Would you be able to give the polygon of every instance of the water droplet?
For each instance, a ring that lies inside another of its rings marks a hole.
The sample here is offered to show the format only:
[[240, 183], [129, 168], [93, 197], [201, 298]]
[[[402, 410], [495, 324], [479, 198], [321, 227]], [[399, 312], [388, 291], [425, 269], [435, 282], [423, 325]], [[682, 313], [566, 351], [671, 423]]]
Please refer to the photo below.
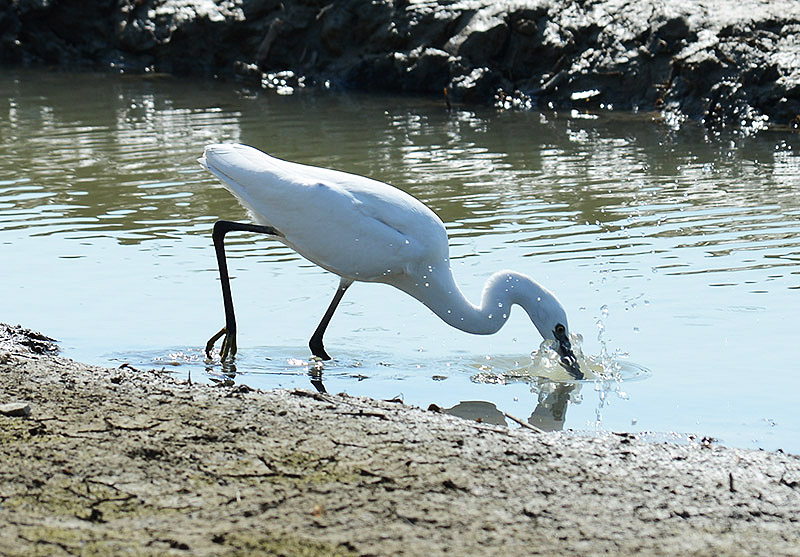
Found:
[[407, 238], [404, 243], [407, 245], [411, 243], [409, 241]]
[[503, 306], [502, 302], [499, 302], [498, 305], [499, 308], [502, 308]]

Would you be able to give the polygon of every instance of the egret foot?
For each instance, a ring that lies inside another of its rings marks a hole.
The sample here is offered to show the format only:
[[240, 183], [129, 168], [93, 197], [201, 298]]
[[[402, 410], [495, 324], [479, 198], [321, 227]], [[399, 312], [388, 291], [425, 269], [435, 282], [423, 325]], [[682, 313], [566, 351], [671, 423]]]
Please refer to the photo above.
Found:
[[224, 337], [220, 349], [220, 360], [224, 361], [229, 358], [233, 359], [237, 351], [236, 339], [235, 334], [229, 334], [227, 328], [224, 327], [209, 339], [206, 345], [205, 353], [208, 358], [212, 357], [211, 355], [214, 345], [219, 338]]
[[309, 342], [309, 347], [313, 355], [321, 359], [322, 360], [327, 361], [332, 359], [327, 353], [324, 348], [322, 340], [321, 335], [318, 339], [316, 336], [311, 338]]

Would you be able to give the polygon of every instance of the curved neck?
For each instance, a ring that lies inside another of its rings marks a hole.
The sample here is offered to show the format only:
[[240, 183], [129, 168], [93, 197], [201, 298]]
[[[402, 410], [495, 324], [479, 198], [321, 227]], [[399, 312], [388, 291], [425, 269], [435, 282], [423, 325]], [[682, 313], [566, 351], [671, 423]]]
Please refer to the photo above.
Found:
[[401, 285], [397, 286], [419, 300], [449, 325], [469, 333], [486, 335], [495, 333], [504, 325], [509, 316], [512, 305], [517, 304], [522, 306], [537, 327], [540, 320], [542, 301], [552, 299], [553, 295], [543, 287], [526, 275], [513, 271], [501, 271], [494, 274], [486, 281], [479, 306], [468, 301], [455, 282], [449, 267], [445, 267], [438, 272], [434, 272], [428, 281], [421, 284], [415, 283], [406, 287]]

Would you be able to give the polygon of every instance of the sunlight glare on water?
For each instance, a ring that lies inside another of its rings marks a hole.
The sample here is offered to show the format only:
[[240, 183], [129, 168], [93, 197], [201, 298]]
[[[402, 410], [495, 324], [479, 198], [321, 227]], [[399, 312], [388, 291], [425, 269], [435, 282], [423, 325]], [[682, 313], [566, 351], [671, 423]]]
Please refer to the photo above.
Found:
[[[328, 391], [385, 398], [472, 414], [495, 407], [494, 420], [509, 414], [542, 428], [692, 433], [740, 446], [800, 452], [799, 376], [795, 349], [800, 289], [800, 161], [797, 134], [768, 130], [754, 137], [709, 135], [701, 126], [688, 123], [680, 130], [649, 115], [507, 111], [475, 107], [446, 111], [439, 100], [306, 92], [289, 96], [251, 90], [244, 85], [165, 78], [2, 70], [0, 85], [0, 283], [3, 293], [0, 321], [32, 327], [60, 340], [63, 355], [96, 364], [162, 368], [179, 376], [215, 382], [241, 381], [258, 388], [312, 388], [321, 379]], [[216, 219], [245, 220], [246, 212], [195, 162], [207, 143], [242, 141], [289, 160], [335, 168], [387, 181], [419, 198], [440, 216], [449, 232], [454, 276], [468, 298], [477, 302], [486, 279], [501, 268], [529, 274], [556, 294], [567, 310], [571, 332], [582, 334], [582, 359], [594, 376], [577, 382], [560, 375], [523, 310], [512, 309], [507, 325], [495, 336], [470, 336], [447, 326], [422, 305], [387, 285], [358, 283], [349, 289], [324, 339], [332, 362], [313, 362], [306, 344], [337, 287], [337, 278], [307, 262], [281, 244], [253, 234], [231, 234], [226, 242], [240, 334], [235, 376], [201, 353], [205, 342], [222, 325], [223, 313], [211, 229]]]

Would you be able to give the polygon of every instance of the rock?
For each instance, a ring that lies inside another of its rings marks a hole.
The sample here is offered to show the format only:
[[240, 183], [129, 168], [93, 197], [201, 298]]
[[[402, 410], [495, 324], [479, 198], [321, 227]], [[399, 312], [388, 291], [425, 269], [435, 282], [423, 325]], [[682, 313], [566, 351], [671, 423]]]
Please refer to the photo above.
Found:
[[448, 40], [444, 47], [445, 51], [463, 58], [476, 66], [486, 65], [496, 61], [504, 47], [508, 37], [509, 30], [502, 13], [497, 13], [493, 10], [480, 10], [472, 17], [464, 28]]
[[20, 348], [31, 353], [38, 354], [53, 354], [58, 352], [58, 347], [55, 340], [35, 331], [24, 328], [19, 325], [13, 326], [0, 323], [0, 347], [5, 354], [11, 348], [19, 350]]
[[[710, 129], [731, 126], [757, 129], [768, 124], [791, 126], [800, 114], [800, 4], [789, 0], [699, 0], [690, 3], [674, 0], [619, 3], [615, 0], [414, 1], [362, 0], [283, 2], [276, 0], [124, 0], [118, 3], [87, 0], [84, 11], [72, 10], [67, 0], [17, 0], [0, 7], [0, 59], [7, 62], [109, 66], [120, 70], [232, 76], [241, 68], [255, 66], [259, 73], [274, 75], [290, 72], [305, 83], [345, 88], [440, 95], [446, 85], [454, 102], [493, 103], [518, 108], [545, 106], [586, 108], [586, 99], [573, 97], [577, 92], [596, 91], [590, 106], [628, 110], [662, 110], [704, 121]], [[85, 18], [86, 9], [96, 16]], [[525, 101], [506, 103], [507, 98]]]
[[660, 18], [655, 21], [652, 26], [652, 37], [663, 44], [663, 49], [668, 52], [674, 52], [686, 44], [685, 39], [688, 39], [690, 35], [690, 29], [688, 21], [684, 15], [677, 15], [672, 17], [664, 16], [663, 20]]
[[11, 417], [28, 417], [31, 413], [31, 408], [29, 404], [24, 402], [12, 402], [10, 403], [0, 404], [0, 415]]
[[481, 67], [472, 69], [469, 74], [464, 74], [457, 76], [451, 80], [449, 90], [450, 88], [452, 98], [457, 102], [474, 103], [483, 102], [501, 87], [502, 82], [499, 74], [486, 67]]
[[417, 92], [432, 93], [441, 93], [451, 78], [450, 71], [453, 61], [453, 57], [443, 50], [432, 48], [424, 48], [420, 47], [409, 54], [406, 72], [413, 83], [418, 83], [423, 85], [414, 88]]

